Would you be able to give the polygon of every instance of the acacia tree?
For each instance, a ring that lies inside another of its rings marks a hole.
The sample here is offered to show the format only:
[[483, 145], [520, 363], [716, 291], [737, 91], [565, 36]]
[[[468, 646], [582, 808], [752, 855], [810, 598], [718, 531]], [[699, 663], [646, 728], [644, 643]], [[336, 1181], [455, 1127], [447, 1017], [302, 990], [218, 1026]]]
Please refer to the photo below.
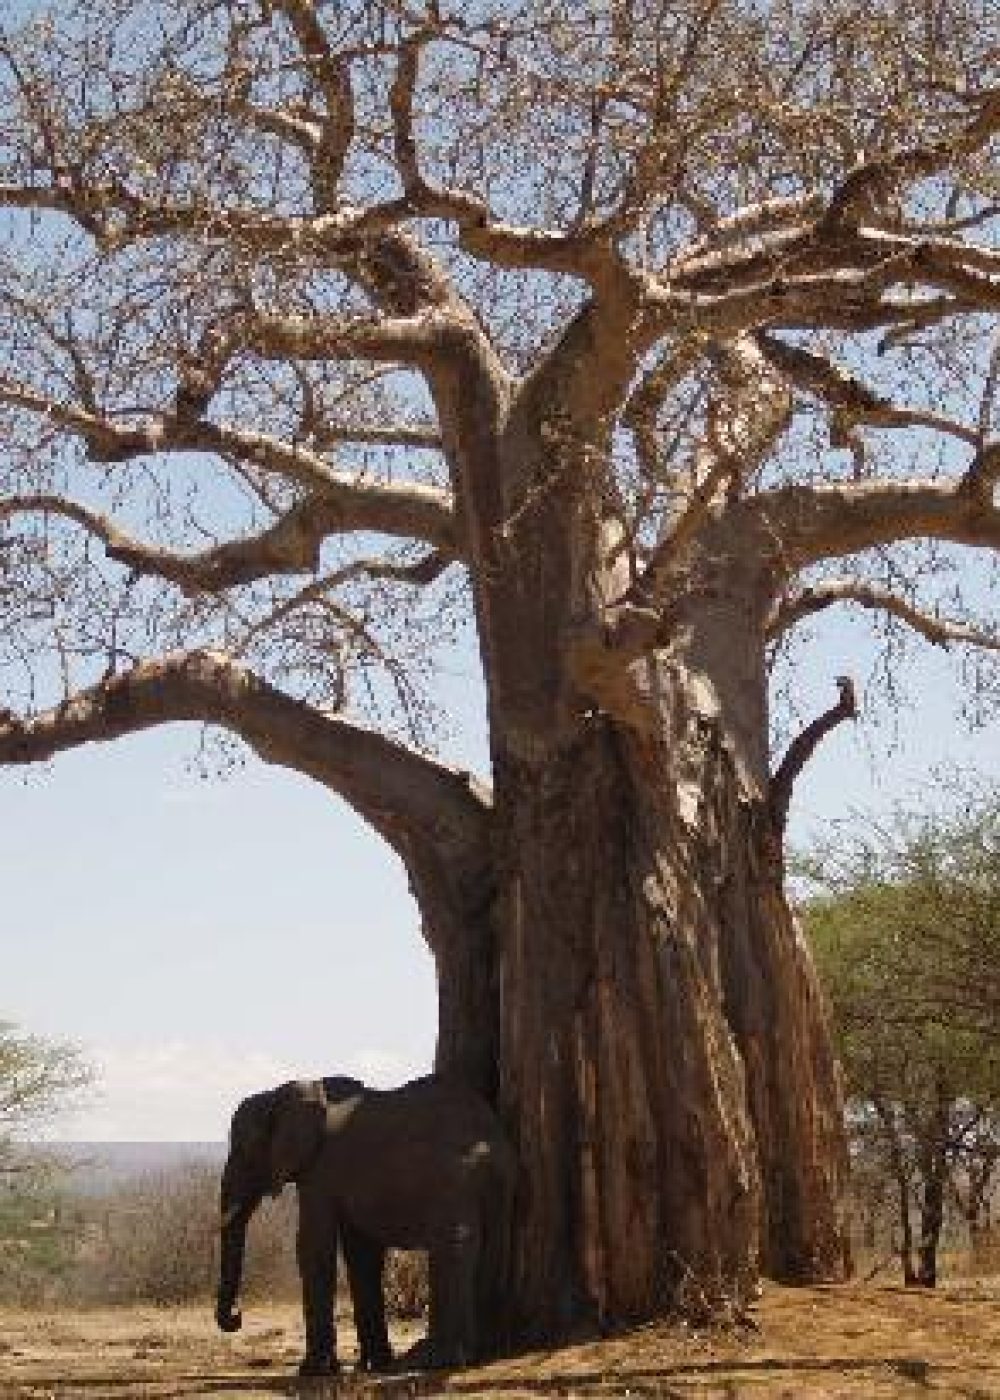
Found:
[[[500, 1104], [527, 1175], [505, 1323], [515, 1334], [553, 1335], [583, 1312], [619, 1319], [648, 1315], [692, 1269], [708, 1291], [733, 1291], [764, 1267], [784, 1277], [831, 1277], [842, 1269], [843, 1132], [837, 1079], [820, 991], [782, 892], [781, 833], [793, 779], [822, 731], [854, 709], [850, 690], [772, 766], [768, 742], [769, 657], [809, 613], [851, 601], [960, 648], [994, 640], [961, 605], [933, 615], [913, 541], [1000, 546], [988, 323], [998, 304], [994, 146], [1000, 118], [983, 0], [743, 4], [728, 0], [612, 0], [583, 7], [535, 0], [453, 6], [440, 0], [100, 0], [35, 17], [4, 39], [2, 160], [5, 454], [2, 546], [7, 698], [0, 762], [31, 763], [73, 746], [184, 718], [222, 727], [348, 800], [404, 860], [439, 974], [439, 1068], [464, 1074]], [[437, 761], [421, 745], [420, 663], [436, 658], [467, 598], [482, 663], [489, 719], [490, 786]]]
[[72, 1104], [74, 1098], [92, 1082], [92, 1071], [74, 1046], [25, 1034], [8, 1022], [0, 1020], [0, 1182], [38, 1168], [34, 1156], [18, 1142], [28, 1131], [36, 1130], [61, 1110]]
[[[983, 1237], [1000, 1151], [997, 1135], [1000, 1081], [994, 970], [1000, 937], [1000, 813], [995, 792], [986, 797], [967, 790], [954, 811], [898, 812], [888, 824], [868, 817], [837, 833], [807, 864], [828, 893], [808, 906], [807, 926], [832, 1006], [837, 1042], [851, 1106], [850, 1120], [858, 1150], [878, 1156], [895, 1194], [901, 1264], [906, 1283], [933, 1287], [937, 1279], [937, 1252], [949, 1197], [966, 1220], [974, 1250]], [[916, 1212], [920, 1228], [915, 1239], [910, 1215]]]

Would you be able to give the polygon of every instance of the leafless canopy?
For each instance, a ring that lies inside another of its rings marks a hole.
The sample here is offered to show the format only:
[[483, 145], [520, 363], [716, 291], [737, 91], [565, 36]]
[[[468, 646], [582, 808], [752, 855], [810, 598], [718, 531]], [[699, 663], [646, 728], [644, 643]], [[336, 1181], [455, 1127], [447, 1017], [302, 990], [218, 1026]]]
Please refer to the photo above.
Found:
[[[0, 416], [0, 595], [5, 761], [28, 761], [70, 744], [173, 717], [213, 719], [333, 782], [372, 817], [386, 800], [385, 775], [411, 761], [401, 743], [365, 732], [378, 785], [340, 742], [358, 708], [419, 732], [425, 720], [420, 680], [466, 612], [465, 580], [487, 581], [545, 499], [612, 521], [589, 568], [614, 575], [596, 665], [581, 631], [577, 684], [666, 644], [691, 549], [721, 526], [768, 559], [770, 640], [817, 610], [845, 602], [884, 612], [938, 643], [998, 647], [997, 628], [949, 583], [947, 555], [917, 556], [913, 542], [1000, 549], [997, 310], [1000, 306], [1000, 74], [990, 0], [612, 0], [584, 5], [548, 0], [94, 0], [84, 5], [26, 6], [27, 19], [0, 36]], [[550, 448], [546, 473], [503, 479], [496, 443], [531, 409]], [[274, 751], [280, 708], [321, 727], [308, 760]], [[435, 800], [458, 779], [429, 765]]]

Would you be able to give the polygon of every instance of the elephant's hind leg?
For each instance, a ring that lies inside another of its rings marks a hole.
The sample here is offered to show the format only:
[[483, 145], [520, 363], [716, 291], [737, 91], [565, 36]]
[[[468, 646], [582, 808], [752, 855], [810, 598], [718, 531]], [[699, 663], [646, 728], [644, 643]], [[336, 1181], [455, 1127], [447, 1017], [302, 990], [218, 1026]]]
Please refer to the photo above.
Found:
[[430, 1312], [429, 1339], [432, 1365], [443, 1368], [464, 1366], [476, 1361], [478, 1350], [476, 1323], [476, 1277], [480, 1246], [480, 1233], [474, 1225], [461, 1223], [452, 1227], [447, 1236], [430, 1250], [429, 1261], [431, 1305]]

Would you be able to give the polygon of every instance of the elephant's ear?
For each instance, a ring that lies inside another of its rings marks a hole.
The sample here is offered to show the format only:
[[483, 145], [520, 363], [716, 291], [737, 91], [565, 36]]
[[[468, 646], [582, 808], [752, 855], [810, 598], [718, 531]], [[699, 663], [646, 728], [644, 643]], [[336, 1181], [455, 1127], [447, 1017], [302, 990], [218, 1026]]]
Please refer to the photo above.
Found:
[[325, 1125], [327, 1105], [320, 1085], [307, 1082], [293, 1082], [281, 1087], [275, 1094], [271, 1140], [271, 1166], [272, 1190], [276, 1195], [289, 1180], [294, 1180], [309, 1164], [321, 1147]]

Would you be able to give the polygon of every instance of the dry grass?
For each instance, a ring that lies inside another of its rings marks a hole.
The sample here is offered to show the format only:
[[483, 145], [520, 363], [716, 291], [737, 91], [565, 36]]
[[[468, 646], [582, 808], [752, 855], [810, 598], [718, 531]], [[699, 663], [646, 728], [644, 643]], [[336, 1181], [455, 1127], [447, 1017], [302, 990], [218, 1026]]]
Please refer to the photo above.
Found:
[[[377, 1382], [345, 1375], [337, 1385], [318, 1386], [293, 1379], [301, 1343], [300, 1319], [293, 1304], [247, 1309], [244, 1332], [229, 1339], [215, 1333], [207, 1307], [102, 1309], [48, 1313], [0, 1310], [0, 1395], [5, 1400], [61, 1400], [71, 1397], [161, 1400], [166, 1397], [240, 1397], [244, 1400], [285, 1395], [452, 1396], [459, 1400], [525, 1400], [529, 1397], [788, 1397], [849, 1397], [854, 1400], [933, 1395], [970, 1398], [1000, 1397], [1000, 1279], [955, 1281], [933, 1294], [877, 1285], [797, 1289], [769, 1287], [755, 1312], [757, 1330], [709, 1334], [674, 1325], [649, 1326], [618, 1337], [527, 1356], [447, 1377], [396, 1377]], [[341, 1322], [342, 1356], [350, 1362], [353, 1333], [346, 1319]], [[418, 1334], [416, 1325], [398, 1330], [397, 1346], [405, 1346]]]

